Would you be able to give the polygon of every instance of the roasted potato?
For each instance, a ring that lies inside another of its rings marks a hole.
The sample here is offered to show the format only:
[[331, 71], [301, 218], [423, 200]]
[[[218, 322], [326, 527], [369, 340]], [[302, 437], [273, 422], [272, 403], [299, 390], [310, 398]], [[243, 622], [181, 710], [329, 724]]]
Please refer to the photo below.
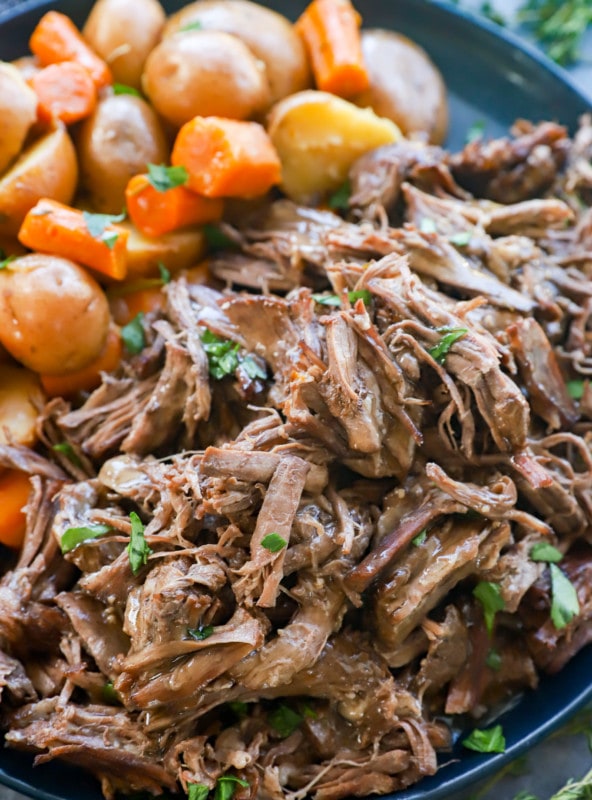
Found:
[[0, 236], [16, 236], [26, 213], [42, 198], [49, 198], [65, 203], [70, 203], [75, 192], [78, 178], [78, 170], [76, 154], [73, 144], [64, 126], [58, 123], [55, 127], [28, 147], [6, 173], [0, 179]]
[[81, 369], [95, 359], [101, 352], [107, 336], [110, 320], [108, 304], [104, 293], [99, 285], [82, 267], [66, 259], [40, 254], [30, 254], [16, 259], [0, 271], [0, 342], [13, 357], [30, 369], [43, 374], [60, 374]]
[[176, 127], [180, 127], [195, 116], [219, 116], [237, 119], [247, 119], [261, 113], [270, 105], [270, 91], [264, 66], [239, 38], [219, 31], [195, 30], [169, 37], [161, 42], [148, 57], [142, 79], [143, 90], [157, 111]]
[[141, 85], [141, 76], [146, 59], [153, 48], [157, 45], [165, 20], [165, 13], [158, 0], [97, 0], [92, 9], [82, 32], [85, 38], [91, 46], [110, 66], [115, 81], [139, 89]]
[[270, 89], [270, 103], [307, 88], [312, 85], [311, 73], [303, 44], [291, 23], [284, 17], [276, 12], [248, 0], [196, 0], [170, 17], [163, 32], [163, 38], [177, 33], [188, 26], [198, 22], [203, 30], [219, 30], [235, 36], [242, 40], [256, 57], [265, 65]]
[[4, 171], [20, 152], [26, 137], [37, 116], [37, 97], [15, 66], [0, 61], [0, 173]]
[[79, 158], [82, 187], [88, 192], [90, 201], [97, 212], [118, 214], [125, 205], [125, 187], [132, 176], [146, 171], [148, 162], [159, 164], [168, 161], [168, 145], [160, 122], [154, 110], [141, 98], [127, 94], [109, 95], [100, 100], [93, 114], [81, 123], [76, 140]]
[[39, 409], [43, 403], [43, 394], [41, 390], [38, 377], [30, 371], [18, 365], [4, 363], [0, 365], [0, 445], [12, 443], [21, 445], [32, 446], [36, 440], [36, 425]]
[[140, 277], [158, 277], [159, 273], [158, 267], [159, 261], [172, 273], [192, 266], [202, 259], [206, 250], [206, 242], [202, 230], [198, 228], [188, 228], [175, 231], [162, 235], [157, 238], [150, 238], [143, 235], [129, 222], [123, 222], [122, 226], [129, 230], [129, 237], [127, 241], [127, 253], [128, 281]]
[[401, 34], [381, 29], [370, 29], [362, 32], [362, 50], [370, 77], [370, 88], [353, 99], [358, 106], [372, 108], [376, 114], [393, 120], [407, 137], [412, 134], [425, 134], [431, 143], [439, 144], [445, 139], [448, 123], [448, 114], [446, 89], [440, 73], [423, 49]]
[[361, 109], [349, 102], [330, 94], [318, 91], [306, 91], [286, 98], [275, 105], [269, 116], [268, 131], [282, 163], [282, 189], [293, 201], [305, 203], [315, 203], [340, 186], [346, 179], [351, 165], [361, 155], [371, 149], [398, 140], [401, 135], [397, 126], [390, 120], [377, 117], [371, 109]]

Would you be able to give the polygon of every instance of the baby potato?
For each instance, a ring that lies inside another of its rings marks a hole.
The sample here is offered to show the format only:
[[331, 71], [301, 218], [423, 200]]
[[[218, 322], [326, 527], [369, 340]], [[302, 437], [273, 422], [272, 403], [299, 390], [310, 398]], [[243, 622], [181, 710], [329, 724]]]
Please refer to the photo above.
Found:
[[20, 366], [11, 364], [0, 364], [0, 445], [12, 443], [29, 446], [33, 445], [36, 440], [36, 425], [38, 414], [38, 409], [43, 403], [44, 398], [40, 386], [38, 377], [30, 371]]
[[143, 235], [130, 223], [126, 221], [120, 224], [129, 231], [129, 237], [127, 241], [127, 254], [128, 280], [144, 277], [159, 277], [158, 263], [162, 263], [172, 274], [192, 266], [202, 259], [206, 251], [206, 241], [202, 230], [198, 228], [189, 228], [181, 229], [162, 235], [157, 238], [150, 238]]
[[376, 116], [371, 109], [361, 109], [349, 102], [328, 93], [317, 91], [305, 91], [289, 97], [276, 104], [270, 113], [268, 124], [268, 132], [282, 162], [282, 190], [294, 201], [302, 203], [316, 203], [343, 184], [354, 161], [362, 154], [381, 145], [397, 141], [402, 135], [393, 121]]
[[146, 58], [158, 42], [166, 18], [164, 10], [157, 0], [97, 0], [92, 9], [82, 31], [84, 37], [91, 46], [108, 64], [111, 69], [115, 81], [139, 89], [141, 85], [141, 76]]
[[142, 84], [144, 91], [158, 112], [176, 127], [180, 127], [195, 116], [219, 116], [241, 120], [250, 118], [268, 107], [270, 96], [265, 67], [239, 38], [219, 31], [195, 30], [164, 39], [149, 55], [142, 78]]
[[362, 107], [370, 107], [379, 115], [393, 120], [405, 135], [426, 133], [430, 143], [439, 144], [445, 139], [448, 123], [448, 114], [446, 90], [443, 79], [438, 70], [423, 49], [401, 34], [381, 29], [370, 29], [362, 32], [362, 47], [364, 58], [370, 77], [370, 88], [354, 98], [353, 102]]
[[11, 167], [0, 179], [0, 236], [16, 236], [23, 220], [29, 210], [42, 198], [50, 198], [66, 204], [70, 203], [75, 193], [78, 177], [78, 168], [75, 148], [65, 128], [60, 122], [55, 127], [28, 147]]
[[146, 172], [148, 163], [159, 164], [168, 161], [168, 145], [159, 119], [150, 105], [141, 98], [127, 94], [106, 96], [100, 100], [93, 114], [81, 123], [77, 138], [77, 144], [81, 175], [81, 185], [88, 191], [91, 203], [97, 212], [115, 214], [120, 213], [125, 204], [125, 189], [130, 178], [136, 174]]
[[310, 68], [302, 41], [292, 25], [285, 17], [270, 9], [248, 0], [198, 0], [187, 5], [170, 17], [163, 32], [163, 38], [173, 35], [192, 24], [197, 23], [205, 30], [219, 30], [235, 36], [242, 40], [256, 57], [265, 65], [270, 89], [270, 105], [282, 98], [310, 87], [312, 83]]
[[13, 357], [30, 369], [43, 374], [63, 374], [81, 369], [94, 360], [101, 353], [108, 333], [110, 318], [107, 299], [98, 283], [79, 265], [66, 259], [42, 254], [30, 254], [16, 259], [0, 271], [0, 342]]
[[37, 97], [16, 67], [4, 62], [0, 62], [0, 172], [3, 172], [20, 152], [26, 137], [37, 116]]

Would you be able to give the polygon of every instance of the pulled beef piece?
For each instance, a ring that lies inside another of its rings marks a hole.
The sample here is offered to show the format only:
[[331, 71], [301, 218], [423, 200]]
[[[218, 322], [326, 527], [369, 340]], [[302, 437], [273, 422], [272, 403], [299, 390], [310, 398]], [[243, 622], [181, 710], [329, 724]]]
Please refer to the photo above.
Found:
[[503, 138], [489, 141], [477, 140], [466, 145], [463, 151], [448, 158], [448, 165], [456, 181], [475, 195], [508, 204], [534, 197], [545, 192], [555, 181], [558, 171], [564, 164], [569, 144], [566, 128], [554, 123], [544, 122], [537, 126], [519, 125], [514, 129], [515, 139]]
[[7, 697], [10, 703], [16, 705], [20, 705], [37, 699], [37, 693], [33, 684], [27, 675], [23, 666], [18, 660], [9, 656], [0, 650], [0, 696], [3, 700]]

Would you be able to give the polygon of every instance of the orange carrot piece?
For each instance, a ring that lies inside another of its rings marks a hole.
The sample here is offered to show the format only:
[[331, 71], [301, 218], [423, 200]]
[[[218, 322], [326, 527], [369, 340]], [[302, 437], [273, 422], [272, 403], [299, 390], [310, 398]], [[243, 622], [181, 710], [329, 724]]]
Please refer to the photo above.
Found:
[[182, 186], [178, 186], [159, 192], [150, 182], [148, 176], [141, 174], [131, 178], [126, 189], [126, 203], [129, 216], [137, 228], [146, 236], [155, 237], [191, 224], [203, 224], [220, 220], [224, 206], [222, 200], [200, 196]]
[[113, 279], [122, 280], [127, 275], [126, 246], [129, 233], [126, 229], [113, 223], [107, 224], [100, 235], [94, 236], [89, 229], [83, 212], [47, 198], [43, 198], [28, 212], [21, 226], [18, 236], [20, 242], [31, 249], [67, 258], [89, 267]]
[[43, 121], [50, 121], [55, 118], [59, 119], [67, 125], [77, 122], [90, 115], [96, 106], [97, 96], [96, 88], [88, 70], [76, 62], [64, 62], [57, 64], [52, 64], [40, 70], [27, 81], [35, 92], [38, 99], [38, 105], [37, 110], [39, 119]]
[[98, 90], [114, 81], [107, 63], [97, 55], [88, 45], [70, 18], [60, 12], [49, 11], [41, 18], [30, 39], [29, 44], [31, 50], [38, 59], [42, 66], [73, 60], [88, 70]]
[[201, 117], [197, 116], [183, 126], [176, 137], [171, 158], [172, 164], [185, 166], [189, 173], [188, 188], [209, 198], [228, 197], [251, 198], [265, 194], [271, 187], [281, 181], [281, 164], [277, 153], [265, 129], [259, 123], [233, 120], [217, 117]]
[[117, 368], [121, 360], [123, 347], [119, 330], [116, 325], [111, 325], [103, 350], [97, 359], [82, 369], [71, 373], [60, 375], [41, 375], [40, 378], [43, 389], [48, 397], [59, 397], [70, 398], [83, 391], [91, 391], [99, 386], [101, 382], [101, 372], [111, 372]]
[[31, 486], [28, 473], [13, 469], [8, 469], [0, 473], [0, 543], [14, 549], [20, 548], [23, 542], [26, 526], [26, 516], [22, 509], [27, 504]]
[[130, 291], [123, 293], [126, 284], [116, 287], [123, 291], [113, 296], [108, 295], [110, 308], [113, 318], [118, 325], [125, 326], [130, 322], [140, 313], [147, 314], [153, 311], [165, 310], [166, 302], [166, 297], [162, 289], [162, 285], [142, 288], [132, 288], [133, 284], [141, 284], [143, 281], [134, 281], [130, 286]]
[[296, 23], [296, 28], [303, 40], [311, 61], [313, 72], [318, 89], [347, 98], [366, 90], [371, 82], [365, 65], [362, 52], [360, 31], [361, 19], [349, 0], [313, 0]]

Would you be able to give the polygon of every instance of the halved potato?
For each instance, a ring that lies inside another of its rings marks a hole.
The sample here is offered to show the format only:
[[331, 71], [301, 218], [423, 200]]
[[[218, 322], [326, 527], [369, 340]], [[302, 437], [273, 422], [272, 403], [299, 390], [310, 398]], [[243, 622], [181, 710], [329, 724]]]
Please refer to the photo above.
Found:
[[16, 236], [26, 213], [42, 198], [50, 198], [67, 204], [71, 202], [76, 188], [78, 177], [78, 167], [74, 146], [64, 126], [60, 123], [26, 149], [8, 171], [0, 179], [0, 235]]
[[37, 118], [37, 97], [16, 67], [8, 63], [0, 62], [0, 172], [4, 171], [13, 160], [20, 152], [26, 137], [31, 127]]
[[203, 258], [206, 251], [206, 241], [202, 230], [198, 228], [185, 228], [162, 235], [157, 238], [150, 238], [143, 235], [129, 222], [124, 222], [120, 224], [129, 230], [127, 245], [128, 282], [140, 277], [159, 277], [158, 263], [162, 263], [171, 273], [192, 267]]
[[38, 377], [32, 372], [20, 366], [9, 364], [0, 364], [0, 444], [7, 444], [12, 443], [30, 446], [34, 444], [37, 438], [36, 429], [38, 410], [43, 403], [43, 396]]
[[376, 147], [396, 141], [402, 137], [399, 128], [390, 120], [378, 117], [371, 109], [362, 109], [351, 103], [328, 93], [317, 91], [305, 91], [286, 98], [275, 105], [269, 116], [268, 131], [282, 163], [282, 190], [294, 201], [304, 203], [316, 203], [343, 184], [353, 163], [360, 155]]

